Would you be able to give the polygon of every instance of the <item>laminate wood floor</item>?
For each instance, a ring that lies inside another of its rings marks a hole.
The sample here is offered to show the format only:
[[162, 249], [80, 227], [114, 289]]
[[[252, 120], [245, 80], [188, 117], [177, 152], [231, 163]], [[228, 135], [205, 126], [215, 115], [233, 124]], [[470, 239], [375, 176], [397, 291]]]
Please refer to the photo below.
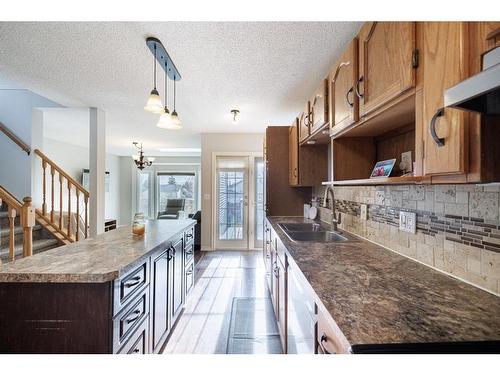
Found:
[[[265, 272], [261, 251], [225, 251], [204, 252], [196, 267], [196, 283], [186, 303], [184, 312], [177, 323], [162, 353], [189, 354], [260, 353], [281, 353], [281, 348], [277, 334], [276, 322], [270, 306], [270, 297], [265, 278]], [[245, 335], [241, 335], [238, 331], [244, 330]]]

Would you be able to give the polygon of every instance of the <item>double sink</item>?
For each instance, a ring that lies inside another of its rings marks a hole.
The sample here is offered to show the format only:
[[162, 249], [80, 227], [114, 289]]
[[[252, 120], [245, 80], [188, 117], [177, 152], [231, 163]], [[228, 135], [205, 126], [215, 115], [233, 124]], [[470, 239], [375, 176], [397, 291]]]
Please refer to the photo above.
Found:
[[290, 240], [297, 242], [318, 242], [322, 243], [335, 242], [340, 242], [353, 241], [354, 238], [342, 232], [335, 231], [328, 229], [323, 225], [318, 223], [278, 223]]

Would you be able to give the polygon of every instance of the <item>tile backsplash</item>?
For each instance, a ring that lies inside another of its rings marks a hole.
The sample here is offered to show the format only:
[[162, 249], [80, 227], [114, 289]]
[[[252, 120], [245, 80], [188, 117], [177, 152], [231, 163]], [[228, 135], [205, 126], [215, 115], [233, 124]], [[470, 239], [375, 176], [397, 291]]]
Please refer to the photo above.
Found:
[[[400, 185], [390, 186], [335, 187], [336, 210], [344, 214], [340, 227], [383, 246], [499, 295], [500, 291], [500, 186], [454, 185]], [[415, 212], [417, 217], [417, 230], [416, 234], [399, 231], [399, 214], [401, 210]], [[317, 200], [316, 206], [322, 204], [325, 187], [320, 186], [313, 189], [313, 201]], [[327, 222], [331, 219], [330, 210], [319, 208], [320, 219]], [[360, 204], [368, 204], [368, 220], [362, 220], [360, 214]]]

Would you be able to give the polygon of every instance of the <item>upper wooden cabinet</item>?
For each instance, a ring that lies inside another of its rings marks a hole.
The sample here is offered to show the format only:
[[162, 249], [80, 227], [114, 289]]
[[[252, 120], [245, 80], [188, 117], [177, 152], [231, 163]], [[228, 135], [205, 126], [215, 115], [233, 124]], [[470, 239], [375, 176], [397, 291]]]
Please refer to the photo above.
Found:
[[328, 148], [327, 144], [319, 145], [299, 145], [298, 133], [299, 125], [299, 118], [297, 118], [293, 124], [289, 127], [289, 163], [288, 167], [289, 177], [289, 186], [314, 186], [319, 185], [328, 178]]
[[298, 153], [299, 155], [298, 146], [299, 148], [298, 139], [298, 118], [295, 124], [291, 125], [289, 129], [289, 185], [294, 186], [299, 185], [298, 170]]
[[299, 117], [299, 127], [298, 132], [299, 138], [299, 142], [303, 142], [310, 134], [309, 120], [310, 116], [309, 117], [310, 111], [310, 103], [308, 102], [306, 106], [306, 107], [305, 111], [300, 114]]
[[421, 116], [424, 145], [424, 157], [423, 168], [425, 175], [465, 173], [468, 166], [468, 127], [469, 113], [458, 109], [443, 109], [443, 94], [446, 89], [457, 84], [469, 76], [469, 31], [467, 22], [423, 22], [421, 26], [423, 46], [421, 53], [424, 61], [422, 69], [423, 84], [422, 117]]
[[316, 90], [314, 95], [310, 102], [310, 117], [309, 121], [310, 127], [310, 133], [313, 133], [319, 129], [324, 125], [329, 122], [329, 111], [328, 88], [328, 79], [324, 79]]
[[360, 117], [364, 116], [387, 103], [407, 90], [415, 86], [415, 67], [417, 62], [415, 22], [366, 22], [360, 31], [359, 36], [359, 76], [355, 89], [360, 100]]
[[330, 98], [331, 108], [329, 121], [332, 128], [341, 129], [348, 127], [358, 121], [358, 97], [355, 92], [355, 86], [358, 75], [358, 40], [356, 37], [343, 53], [331, 73], [330, 78]]

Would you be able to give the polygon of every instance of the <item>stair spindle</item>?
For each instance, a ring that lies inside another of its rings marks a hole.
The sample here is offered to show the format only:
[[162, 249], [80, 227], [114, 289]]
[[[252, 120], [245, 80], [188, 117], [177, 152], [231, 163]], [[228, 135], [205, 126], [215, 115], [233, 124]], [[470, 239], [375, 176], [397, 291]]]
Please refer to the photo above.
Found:
[[84, 196], [85, 210], [85, 238], [89, 237], [88, 236], [88, 195], [85, 194]]
[[63, 224], [62, 220], [63, 214], [63, 195], [62, 191], [63, 191], [62, 185], [63, 181], [63, 177], [59, 172], [59, 184], [60, 206], [59, 225], [59, 229], [62, 230], [63, 230]]
[[9, 230], [9, 256], [10, 260], [14, 260], [15, 259], [14, 246], [15, 239], [14, 234], [15, 236], [14, 228], [15, 224], [16, 210], [8, 205]]
[[55, 170], [53, 166], [52, 165], [50, 169], [51, 173], [51, 207], [50, 220], [53, 225], [54, 222], [54, 194], [55, 191], [54, 184]]
[[79, 190], [77, 189], [75, 190], [76, 194], [76, 231], [75, 238], [76, 236], [76, 241], [79, 241], [79, 222], [80, 218], [79, 205]]
[[42, 195], [43, 199], [42, 206], [42, 213], [45, 217], [47, 213], [46, 196], [46, 170], [47, 164], [45, 160], [42, 160], [42, 180], [43, 178]]
[[68, 181], [67, 185], [68, 189], [68, 213], [67, 232], [67, 236], [71, 238], [71, 184], [69, 180]]
[[32, 240], [33, 239], [32, 230], [35, 224], [35, 211], [32, 205], [32, 197], [25, 197], [23, 200], [24, 203], [21, 209], [21, 225], [23, 228], [23, 235], [24, 233], [23, 242], [23, 256], [25, 257], [33, 255], [33, 251]]

